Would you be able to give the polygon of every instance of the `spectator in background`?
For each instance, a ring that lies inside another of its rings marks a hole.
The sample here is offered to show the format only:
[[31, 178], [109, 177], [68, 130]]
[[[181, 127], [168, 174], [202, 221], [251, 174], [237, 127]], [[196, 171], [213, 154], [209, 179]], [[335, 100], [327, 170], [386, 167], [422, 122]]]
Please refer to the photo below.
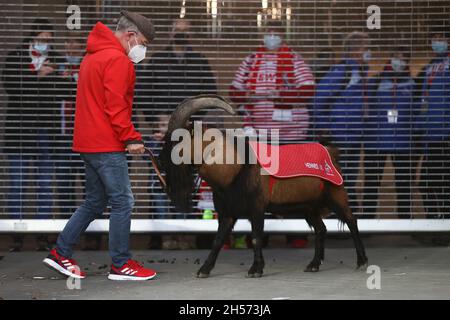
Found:
[[[11, 218], [16, 219], [25, 218], [26, 208], [30, 205], [27, 196], [27, 183], [33, 183], [37, 194], [37, 211], [34, 216], [38, 218], [51, 218], [53, 205], [52, 179], [54, 166], [51, 156], [54, 136], [59, 133], [57, 113], [59, 109], [58, 90], [57, 86], [58, 80], [57, 76], [58, 66], [61, 62], [61, 57], [54, 50], [52, 46], [53, 38], [53, 29], [51, 23], [45, 19], [37, 19], [33, 22], [31, 36], [23, 41], [20, 46], [8, 54], [3, 72], [3, 83], [9, 98], [5, 128], [5, 146], [4, 151], [8, 158], [9, 162], [10, 185], [7, 197], [8, 210]], [[48, 250], [49, 242], [46, 235], [38, 235], [37, 240], [37, 250]], [[19, 251], [23, 244], [23, 237], [15, 234], [11, 251]]]
[[322, 48], [317, 54], [316, 58], [313, 64], [312, 65], [312, 70], [314, 74], [316, 83], [319, 83], [322, 78], [327, 74], [330, 69], [330, 68], [334, 63], [334, 54], [332, 49], [330, 48]]
[[[184, 99], [201, 94], [217, 94], [215, 78], [212, 72], [207, 59], [200, 53], [193, 50], [191, 35], [191, 23], [183, 18], [173, 21], [169, 45], [162, 51], [153, 54], [147, 66], [139, 71], [137, 75], [138, 81], [137, 90], [139, 109], [144, 115], [148, 123], [154, 122], [156, 117], [162, 119], [163, 115], [170, 115], [173, 111]], [[184, 236], [178, 236], [170, 239], [162, 243], [164, 249], [187, 249], [191, 244], [184, 240]], [[157, 197], [153, 203], [158, 204], [157, 215], [160, 210], [167, 212], [169, 204], [165, 195], [158, 194], [163, 191], [157, 188], [158, 192], [152, 193], [156, 190], [151, 188], [152, 194]], [[153, 236], [154, 242], [149, 243], [151, 248], [159, 247], [158, 237]], [[160, 140], [154, 136], [152, 140], [159, 145]], [[173, 215], [177, 217], [184, 217], [181, 213]]]
[[201, 53], [194, 51], [191, 42], [191, 27], [190, 22], [184, 19], [178, 19], [173, 22], [170, 41], [169, 45], [162, 51], [154, 53], [151, 58], [145, 69], [138, 73], [138, 88], [141, 102], [149, 105], [139, 107], [146, 117], [151, 117], [155, 113], [159, 114], [163, 112], [169, 115], [184, 99], [201, 94], [215, 94], [217, 91], [215, 77], [212, 72], [208, 61]]
[[[244, 127], [246, 132], [256, 132], [260, 129], [279, 129], [280, 144], [304, 142], [308, 137], [308, 131], [310, 123], [307, 103], [314, 92], [314, 78], [310, 69], [303, 59], [300, 54], [296, 53], [283, 41], [284, 27], [280, 21], [269, 21], [264, 34], [264, 45], [258, 48], [256, 52], [246, 57], [240, 66], [230, 87], [230, 96], [233, 101], [243, 106], [245, 114]], [[306, 238], [289, 238], [291, 245], [301, 247], [306, 245]]]
[[71, 147], [73, 135], [73, 131], [75, 111], [75, 102], [76, 90], [79, 73], [80, 64], [84, 54], [85, 44], [84, 36], [80, 33], [68, 34], [64, 44], [64, 63], [60, 65], [59, 71], [61, 78], [61, 89], [60, 93], [63, 97], [59, 110], [60, 124], [60, 131], [58, 137], [58, 142], [55, 154], [56, 162], [56, 177], [58, 189], [58, 213], [71, 215], [75, 209], [76, 192], [74, 188], [75, 184], [75, 174], [79, 173], [83, 166], [82, 162], [76, 160], [81, 160], [78, 155], [74, 157]]
[[314, 78], [310, 69], [301, 56], [293, 51], [287, 44], [283, 43], [284, 28], [281, 22], [271, 20], [267, 25], [264, 37], [264, 46], [259, 47], [255, 53], [247, 56], [240, 66], [230, 87], [230, 96], [233, 101], [243, 106], [246, 116], [244, 120], [244, 126], [247, 130], [270, 129], [279, 129], [281, 143], [291, 143], [303, 141], [307, 138], [309, 123], [309, 116], [306, 103], [314, 92]]
[[413, 124], [417, 115], [413, 101], [415, 84], [411, 76], [409, 67], [410, 55], [410, 47], [398, 47], [394, 51], [389, 63], [384, 67], [383, 71], [372, 78], [369, 82], [370, 93], [374, 95], [370, 100], [368, 116], [364, 132], [364, 154], [365, 184], [363, 205], [365, 217], [373, 217], [377, 207], [377, 201], [380, 182], [388, 156], [390, 156], [393, 164], [395, 175], [395, 183], [398, 195], [397, 208], [400, 218], [409, 218], [411, 211], [411, 180], [413, 176], [412, 171], [411, 148], [412, 144]]
[[431, 47], [433, 51], [434, 57], [421, 73], [423, 77], [421, 92], [420, 115], [417, 119], [416, 126], [422, 139], [425, 154], [422, 166], [421, 180], [420, 184], [425, 208], [429, 218], [450, 217], [450, 211], [450, 90], [450, 79], [449, 58], [448, 41], [450, 37], [450, 25], [448, 20], [437, 21], [430, 31], [431, 41]]
[[314, 101], [314, 128], [319, 141], [328, 141], [340, 148], [340, 164], [343, 172], [345, 184], [350, 197], [350, 205], [353, 211], [357, 210], [356, 192], [355, 188], [358, 175], [364, 125], [364, 117], [368, 110], [369, 92], [367, 86], [368, 63], [371, 57], [368, 37], [365, 33], [353, 32], [346, 36], [343, 44], [344, 54], [342, 61], [332, 66], [328, 73], [323, 77], [317, 86]]

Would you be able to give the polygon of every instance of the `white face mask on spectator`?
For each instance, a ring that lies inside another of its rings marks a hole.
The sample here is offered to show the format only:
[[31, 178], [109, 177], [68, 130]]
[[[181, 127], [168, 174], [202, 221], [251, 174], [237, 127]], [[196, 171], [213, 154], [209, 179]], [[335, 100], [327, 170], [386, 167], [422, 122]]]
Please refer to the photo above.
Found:
[[267, 50], [277, 50], [281, 45], [282, 41], [281, 37], [273, 34], [269, 34], [264, 36], [264, 43]]
[[448, 50], [448, 42], [443, 40], [434, 40], [436, 41], [432, 41], [432, 48], [435, 53], [439, 54], [446, 53]]
[[38, 42], [33, 45], [33, 48], [40, 53], [43, 54], [47, 53], [48, 49], [48, 44], [46, 43]]
[[72, 56], [68, 55], [66, 56], [66, 60], [69, 64], [73, 65], [77, 65], [81, 63], [82, 57], [80, 56]]
[[397, 72], [403, 71], [406, 67], [407, 63], [403, 60], [398, 58], [392, 58], [391, 61], [391, 66], [394, 71]]
[[368, 50], [364, 52], [363, 55], [363, 61], [367, 63], [368, 62], [371, 60], [372, 56], [372, 54], [370, 50]]
[[[130, 44], [128, 43], [130, 49], [128, 55], [128, 56], [132, 62], [136, 64], [140, 62], [144, 59], [145, 59], [146, 53], [146, 46], [142, 45], [136, 44], [134, 47], [130, 48]], [[135, 38], [136, 42], [137, 43], [137, 40]]]

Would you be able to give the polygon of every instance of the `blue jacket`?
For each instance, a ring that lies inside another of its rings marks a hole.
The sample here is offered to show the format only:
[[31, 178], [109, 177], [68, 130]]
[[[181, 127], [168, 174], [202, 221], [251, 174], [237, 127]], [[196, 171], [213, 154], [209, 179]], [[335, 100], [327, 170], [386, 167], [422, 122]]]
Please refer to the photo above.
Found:
[[370, 79], [369, 84], [371, 90], [371, 97], [369, 100], [369, 110], [364, 132], [364, 145], [366, 149], [372, 149], [395, 153], [403, 153], [410, 151], [412, 140], [412, 135], [414, 128], [414, 120], [418, 113], [414, 100], [414, 90], [415, 84], [410, 75], [409, 70], [401, 73], [395, 73], [388, 65], [382, 73]]
[[353, 60], [345, 60], [342, 63], [332, 66], [330, 70], [322, 79], [316, 88], [316, 93], [314, 97], [313, 104], [314, 123], [316, 130], [329, 131], [334, 142], [341, 146], [359, 145], [362, 141], [364, 123], [364, 107], [367, 97], [365, 97], [366, 85], [364, 80], [367, 76], [367, 67], [363, 67]]
[[449, 58], [447, 54], [440, 56], [432, 60], [430, 64], [425, 67], [423, 75], [424, 79], [421, 92], [421, 112], [416, 121], [416, 128], [421, 131], [423, 143], [424, 141], [426, 146], [428, 142], [438, 142], [446, 140], [450, 138], [450, 81]]

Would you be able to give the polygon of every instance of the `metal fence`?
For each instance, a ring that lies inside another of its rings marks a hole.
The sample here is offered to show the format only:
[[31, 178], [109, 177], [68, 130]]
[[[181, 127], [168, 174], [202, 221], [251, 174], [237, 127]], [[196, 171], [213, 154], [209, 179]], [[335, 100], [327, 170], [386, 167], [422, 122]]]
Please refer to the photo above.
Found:
[[[114, 0], [88, 1], [2, 1], [0, 34], [2, 75], [0, 90], [0, 148], [0, 231], [34, 232], [60, 230], [64, 222], [83, 200], [83, 164], [78, 154], [72, 152], [71, 147], [79, 58], [83, 56], [89, 31], [98, 20], [114, 29], [122, 8], [151, 17], [155, 24], [158, 36], [150, 45], [145, 61], [136, 66], [137, 77], [132, 119], [149, 147], [159, 150], [169, 114], [183, 99], [197, 94], [216, 93], [231, 99], [240, 113], [236, 118], [211, 111], [204, 119], [208, 124], [223, 128], [278, 128], [286, 143], [302, 143], [326, 139], [340, 148], [340, 160], [354, 213], [361, 219], [361, 231], [448, 231], [450, 211], [450, 78], [448, 49], [442, 48], [450, 39], [450, 1], [420, 1], [251, 0], [119, 1]], [[148, 158], [129, 157], [130, 173], [136, 202], [132, 230], [136, 232], [153, 231], [190, 232], [214, 231], [216, 221], [206, 220], [214, 210], [207, 185], [203, 185], [195, 195], [195, 211], [187, 213], [176, 212], [162, 191]], [[297, 220], [268, 220], [265, 228], [274, 232], [309, 231], [307, 225]], [[264, 37], [272, 32], [280, 36], [284, 44], [278, 52], [271, 53], [264, 49]], [[107, 231], [107, 220], [91, 225], [91, 231]], [[42, 56], [36, 44], [49, 43], [48, 49]], [[339, 230], [330, 219], [327, 224], [329, 230]], [[249, 230], [244, 222], [237, 230]], [[249, 100], [242, 99], [243, 95], [255, 95]]]

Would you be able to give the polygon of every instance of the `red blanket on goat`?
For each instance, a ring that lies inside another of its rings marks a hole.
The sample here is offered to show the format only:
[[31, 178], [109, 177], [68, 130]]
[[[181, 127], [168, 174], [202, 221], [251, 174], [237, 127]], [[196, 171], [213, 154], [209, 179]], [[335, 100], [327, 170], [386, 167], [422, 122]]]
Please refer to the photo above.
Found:
[[328, 181], [336, 185], [342, 185], [343, 181], [342, 176], [334, 166], [329, 153], [325, 147], [318, 143], [300, 144], [295, 144], [278, 146], [261, 143], [254, 141], [249, 141], [250, 146], [262, 168], [270, 175], [277, 178], [289, 178], [301, 176], [314, 176]]

